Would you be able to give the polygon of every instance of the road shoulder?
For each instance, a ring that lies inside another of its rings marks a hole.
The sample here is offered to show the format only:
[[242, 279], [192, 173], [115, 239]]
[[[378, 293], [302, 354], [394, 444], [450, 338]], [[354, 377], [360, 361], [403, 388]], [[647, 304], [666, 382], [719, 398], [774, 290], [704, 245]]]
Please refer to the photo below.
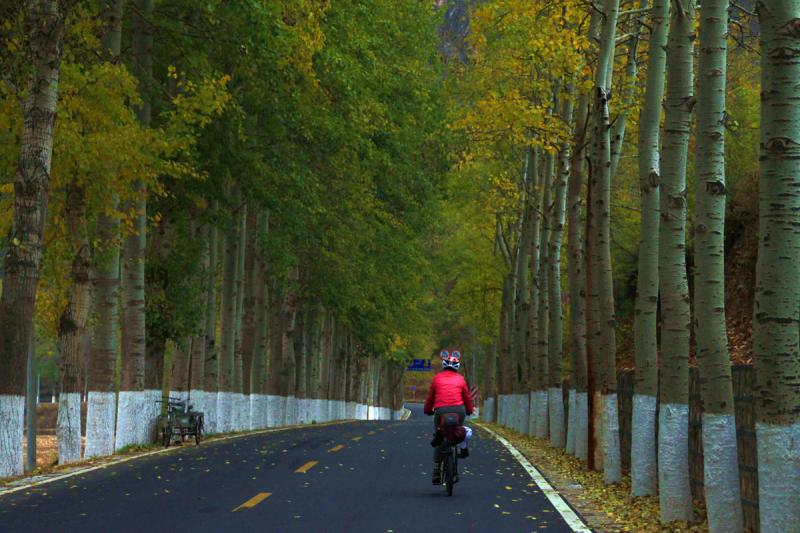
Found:
[[[658, 497], [631, 497], [630, 492], [630, 479], [626, 475], [621, 483], [609, 486], [603, 483], [602, 472], [588, 471], [583, 462], [567, 454], [563, 450], [550, 447], [549, 441], [526, 436], [491, 423], [479, 422], [478, 426], [496, 433], [510, 442], [541, 474], [552, 487], [577, 513], [592, 531], [615, 532], [671, 532], [679, 530], [684, 532], [699, 533], [708, 531], [705, 521], [697, 524], [676, 523], [663, 527], [659, 521]], [[695, 508], [696, 516], [705, 517], [705, 510], [696, 503]]]

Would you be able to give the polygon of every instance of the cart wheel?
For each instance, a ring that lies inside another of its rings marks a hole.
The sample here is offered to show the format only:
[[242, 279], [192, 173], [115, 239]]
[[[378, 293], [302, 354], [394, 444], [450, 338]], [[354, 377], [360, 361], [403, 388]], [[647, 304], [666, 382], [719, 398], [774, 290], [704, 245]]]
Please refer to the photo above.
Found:
[[203, 421], [201, 418], [197, 423], [195, 429], [195, 440], [197, 445], [199, 445], [203, 439], [204, 437], [204, 428]]

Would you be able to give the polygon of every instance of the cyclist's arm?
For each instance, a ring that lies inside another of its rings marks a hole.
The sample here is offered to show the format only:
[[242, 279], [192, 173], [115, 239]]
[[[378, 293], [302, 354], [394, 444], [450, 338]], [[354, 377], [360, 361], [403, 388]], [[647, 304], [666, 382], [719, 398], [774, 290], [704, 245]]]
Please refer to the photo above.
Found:
[[467, 416], [468, 415], [472, 415], [474, 408], [472, 401], [466, 382], [464, 382], [461, 388], [462, 399], [464, 403]]
[[433, 415], [433, 409], [435, 397], [435, 388], [433, 380], [429, 388], [429, 393], [424, 405], [424, 413], [427, 415]]

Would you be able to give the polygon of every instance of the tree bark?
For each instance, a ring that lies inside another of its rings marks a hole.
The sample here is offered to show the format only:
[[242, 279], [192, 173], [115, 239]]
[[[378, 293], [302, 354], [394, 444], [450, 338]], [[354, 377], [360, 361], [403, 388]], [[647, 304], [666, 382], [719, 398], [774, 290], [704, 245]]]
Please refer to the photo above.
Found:
[[800, 62], [800, 5], [794, 0], [761, 0], [757, 5], [761, 32], [761, 124], [759, 202], [759, 244], [756, 274], [755, 303], [753, 326], [753, 347], [756, 375], [756, 387], [759, 505], [761, 532], [797, 530], [797, 518], [800, 514], [800, 425], [800, 329], [800, 287], [798, 273], [800, 258], [800, 161], [797, 154], [800, 143]]
[[589, 98], [585, 94], [580, 97], [573, 144], [576, 148], [572, 154], [567, 194], [568, 224], [568, 250], [569, 254], [568, 269], [570, 293], [570, 312], [569, 317], [570, 339], [570, 349], [572, 369], [571, 382], [573, 399], [570, 403], [567, 451], [572, 450], [576, 457], [586, 461], [588, 446], [588, 416], [586, 338], [587, 333], [586, 314], [586, 282], [584, 270], [584, 251], [581, 228], [582, 218], [582, 193], [585, 151], [584, 147], [587, 126]]
[[[550, 424], [550, 446], [564, 448], [566, 444], [564, 421], [564, 410], [562, 386], [562, 368], [561, 361], [563, 354], [563, 312], [561, 298], [561, 251], [565, 218], [567, 186], [570, 170], [570, 154], [569, 141], [563, 141], [558, 156], [558, 167], [554, 175], [554, 199], [551, 217], [551, 235], [549, 241], [548, 287], [549, 309], [549, 353], [548, 366], [549, 380], [548, 401]], [[568, 89], [569, 95], [562, 104], [561, 115], [565, 124], [571, 124], [574, 106], [572, 95], [573, 90], [571, 85]]]
[[233, 192], [234, 203], [236, 210], [228, 224], [224, 238], [223, 274], [221, 296], [221, 337], [219, 375], [219, 389], [217, 409], [217, 428], [220, 433], [228, 432], [236, 429], [236, 425], [233, 419], [236, 363], [236, 318], [238, 309], [237, 280], [239, 253], [240, 212], [244, 207], [240, 205], [241, 195], [238, 186]]
[[[150, 420], [157, 412], [153, 403], [155, 390], [148, 395], [144, 391], [146, 339], [145, 314], [145, 259], [147, 218], [146, 188], [142, 182], [135, 182], [134, 187], [135, 200], [126, 206], [129, 211], [134, 210], [136, 214], [133, 224], [133, 233], [124, 239], [122, 254], [122, 304], [121, 308], [122, 370], [118, 408], [115, 449], [119, 450], [129, 445], [146, 443], [149, 439]], [[134, 70], [139, 80], [139, 90], [142, 104], [136, 110], [139, 121], [145, 127], [150, 126], [151, 110], [149, 89], [152, 67], [153, 28], [149, 22], [153, 9], [153, 0], [136, 0], [136, 15], [134, 25], [133, 54]]]
[[25, 28], [29, 45], [31, 72], [28, 82], [28, 91], [23, 106], [23, 126], [20, 145], [20, 156], [15, 176], [12, 225], [5, 254], [3, 287], [0, 299], [0, 477], [23, 475], [23, 422], [26, 363], [33, 329], [34, 307], [42, 256], [42, 245], [46, 216], [59, 76], [61, 39], [66, 12], [57, 0], [30, 1]]
[[647, 74], [645, 100], [639, 121], [639, 177], [641, 201], [641, 214], [634, 329], [636, 375], [632, 416], [631, 491], [634, 496], [655, 495], [657, 491], [656, 444], [656, 415], [658, 390], [657, 315], [659, 289], [658, 270], [659, 199], [660, 175], [659, 140], [666, 60], [666, 48], [669, 19], [669, 0], [654, 0], [650, 20], [651, 33], [648, 50], [649, 60]]
[[659, 497], [662, 523], [680, 520], [691, 521], [693, 516], [689, 476], [688, 449], [688, 373], [690, 314], [685, 254], [686, 192], [685, 178], [692, 109], [694, 104], [693, 85], [694, 0], [674, 0], [667, 50], [667, 89], [663, 144], [661, 160], [661, 176], [659, 251], [659, 279], [662, 310], [661, 343], [662, 368], [660, 388], [658, 456]]
[[73, 180], [67, 188], [65, 212], [65, 217], [69, 230], [71, 243], [75, 252], [73, 260], [71, 276], [72, 284], [67, 305], [60, 317], [58, 327], [58, 340], [60, 376], [61, 383], [56, 431], [58, 442], [58, 463], [63, 464], [81, 460], [81, 418], [80, 413], [81, 395], [80, 364], [83, 337], [91, 303], [91, 266], [92, 262], [86, 223], [85, 190]]
[[[203, 377], [203, 392], [204, 423], [208, 433], [218, 433], [218, 418], [217, 414], [219, 386], [219, 356], [216, 341], [217, 317], [217, 273], [218, 263], [217, 259], [219, 246], [218, 238], [217, 221], [213, 220], [208, 226], [208, 267], [206, 273], [206, 300], [204, 337], [205, 343]], [[212, 208], [215, 216], [218, 212], [218, 207], [215, 200]]]
[[616, 361], [615, 316], [613, 292], [613, 280], [610, 247], [610, 230], [611, 152], [609, 104], [611, 93], [610, 73], [614, 56], [616, 28], [620, 0], [606, 0], [604, 6], [604, 18], [602, 26], [595, 92], [596, 131], [595, 136], [595, 158], [592, 177], [596, 181], [593, 193], [596, 238], [592, 279], [596, 287], [598, 302], [598, 313], [597, 320], [599, 327], [597, 358], [602, 356], [603, 380], [603, 470], [605, 483], [615, 483], [621, 480], [621, 464], [619, 442], [616, 379]]
[[541, 219], [539, 241], [540, 252], [537, 278], [538, 288], [537, 345], [534, 376], [534, 396], [535, 428], [534, 435], [538, 438], [547, 438], [549, 433], [548, 383], [549, 379], [548, 365], [549, 351], [548, 325], [549, 313], [549, 285], [548, 281], [550, 256], [548, 256], [550, 233], [550, 216], [551, 208], [550, 195], [555, 167], [553, 155], [548, 153], [544, 157], [544, 170], [542, 174], [540, 191], [541, 199], [539, 211]]
[[697, 357], [704, 410], [703, 417], [704, 485], [710, 530], [736, 533], [744, 530], [739, 485], [739, 472], [735, 414], [725, 315], [724, 250], [725, 188], [724, 136], [728, 11], [728, 0], [708, 0], [703, 2], [700, 17], [700, 39], [696, 149], [695, 273], [694, 284], [694, 328], [697, 347]]
[[[94, 303], [96, 321], [93, 338], [88, 380], [88, 394], [85, 458], [112, 454], [114, 450], [116, 408], [115, 371], [119, 348], [117, 340], [119, 325], [119, 303], [120, 233], [118, 216], [100, 212], [98, 216], [96, 227], [98, 246], [95, 250]], [[105, 59], [110, 62], [116, 61], [120, 53], [124, 0], [99, 0], [100, 19], [103, 23], [104, 33], [102, 44]], [[110, 207], [114, 212], [118, 209], [119, 199], [117, 193], [111, 193]]]

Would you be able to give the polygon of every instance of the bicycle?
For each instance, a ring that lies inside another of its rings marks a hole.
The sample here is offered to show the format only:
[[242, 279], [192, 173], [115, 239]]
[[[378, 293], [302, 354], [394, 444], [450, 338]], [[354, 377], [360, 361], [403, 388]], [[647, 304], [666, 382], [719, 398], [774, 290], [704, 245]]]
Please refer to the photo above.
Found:
[[448, 496], [452, 496], [453, 492], [454, 484], [458, 482], [457, 459], [458, 461], [457, 444], [446, 440], [441, 446], [440, 450], [444, 456], [444, 460], [442, 462], [442, 481]]

